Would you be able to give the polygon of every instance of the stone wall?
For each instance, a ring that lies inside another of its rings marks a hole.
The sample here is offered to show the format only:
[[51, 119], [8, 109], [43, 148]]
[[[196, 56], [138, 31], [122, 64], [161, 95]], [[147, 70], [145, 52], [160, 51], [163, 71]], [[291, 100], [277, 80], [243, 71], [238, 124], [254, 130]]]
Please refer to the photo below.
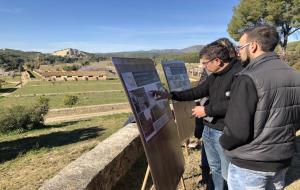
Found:
[[107, 190], [112, 188], [120, 178], [126, 174], [126, 173], [136, 161], [143, 153], [143, 147], [140, 139], [138, 130], [135, 124], [130, 124], [115, 133], [111, 136], [98, 144], [95, 148], [79, 157], [78, 159], [71, 163], [62, 170], [54, 177], [43, 184], [40, 188], [40, 190], [79, 190], [88, 189]]

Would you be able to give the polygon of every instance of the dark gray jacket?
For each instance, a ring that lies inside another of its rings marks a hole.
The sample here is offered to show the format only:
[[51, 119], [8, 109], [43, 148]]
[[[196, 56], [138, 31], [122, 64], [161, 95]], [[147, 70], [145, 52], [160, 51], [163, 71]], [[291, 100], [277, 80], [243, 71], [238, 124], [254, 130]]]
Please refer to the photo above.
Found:
[[243, 71], [238, 74], [241, 76], [247, 76], [251, 78], [256, 88], [258, 100], [255, 113], [254, 114], [254, 128], [253, 139], [248, 143], [230, 150], [225, 150], [226, 154], [234, 158], [245, 160], [268, 162], [284, 160], [292, 157], [295, 149], [295, 134], [300, 125], [300, 73], [280, 60], [275, 53], [266, 53], [249, 63]]

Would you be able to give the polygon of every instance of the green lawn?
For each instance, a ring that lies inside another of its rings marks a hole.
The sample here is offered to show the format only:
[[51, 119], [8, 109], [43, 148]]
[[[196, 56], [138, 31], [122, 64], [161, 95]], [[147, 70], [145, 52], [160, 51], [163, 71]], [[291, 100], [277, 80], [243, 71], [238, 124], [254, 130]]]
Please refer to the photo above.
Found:
[[[116, 103], [126, 102], [128, 100], [127, 99], [124, 92], [122, 91], [118, 91], [120, 92], [105, 92], [97, 93], [79, 94], [75, 94], [79, 99], [77, 104], [74, 106], [86, 106], [103, 104]], [[0, 108], [2, 107], [3, 108], [16, 105], [21, 105], [28, 106], [34, 104], [36, 101], [38, 96], [34, 96], [30, 97], [4, 97], [0, 99]], [[64, 104], [63, 100], [65, 95], [53, 95], [49, 96], [45, 96], [50, 99], [49, 103], [50, 107], [50, 109], [57, 108], [64, 108], [68, 106], [64, 105]]]
[[[36, 102], [38, 95], [44, 95], [50, 99], [50, 108], [64, 108], [68, 106], [65, 106], [63, 101], [66, 94], [70, 94], [71, 92], [75, 92], [74, 95], [78, 96], [79, 100], [75, 106], [86, 106], [103, 104], [114, 103], [126, 102], [127, 100], [121, 84], [119, 80], [107, 80], [103, 81], [64, 81], [52, 83], [47, 81], [31, 81], [25, 85], [21, 88], [17, 89], [10, 88], [6, 89], [4, 88], [0, 90], [0, 94], [11, 91], [13, 93], [8, 96], [0, 98], [0, 108], [4, 108], [16, 105], [22, 105], [27, 106], [31, 105]], [[100, 92], [103, 91], [108, 91], [111, 90], [119, 90], [121, 91], [109, 92]]]
[[78, 121], [47, 125], [45, 129], [36, 130], [20, 134], [0, 135], [0, 189], [7, 189], [11, 190], [18, 189], [38, 189], [44, 181], [51, 178], [72, 161], [78, 158], [79, 156], [95, 147], [98, 143], [106, 138], [121, 128], [123, 123], [127, 118], [129, 114], [119, 114], [115, 115], [94, 118], [82, 121]]
[[[6, 81], [2, 84], [2, 87], [0, 91], [0, 96], [1, 94], [1, 93], [6, 92], [6, 91], [11, 89], [12, 88], [13, 88], [18, 85], [18, 84], [20, 81], [20, 76], [10, 77], [11, 76], [8, 76], [4, 77], [0, 77], [0, 80]], [[8, 90], [5, 90], [6, 89]]]
[[8, 76], [2, 77], [0, 77], [0, 80], [3, 80], [7, 82], [20, 82], [20, 75], [16, 75], [15, 77]]
[[53, 83], [45, 81], [32, 81], [26, 85], [22, 88], [16, 91], [11, 95], [16, 95], [37, 94], [57, 93], [74, 92], [80, 92], [93, 91], [114, 90], [121, 90], [123, 89], [121, 83], [118, 81], [77, 81], [57, 82]]

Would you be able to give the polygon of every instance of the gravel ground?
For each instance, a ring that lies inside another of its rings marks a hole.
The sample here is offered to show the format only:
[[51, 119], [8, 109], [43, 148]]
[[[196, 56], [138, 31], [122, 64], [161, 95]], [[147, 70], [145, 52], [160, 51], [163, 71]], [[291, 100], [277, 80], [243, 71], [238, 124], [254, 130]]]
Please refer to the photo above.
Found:
[[[188, 151], [184, 147], [183, 154], [184, 152], [185, 162], [185, 171], [183, 175], [184, 182], [185, 184], [186, 190], [203, 190], [206, 188], [202, 187], [203, 188], [197, 187], [197, 185], [202, 176], [201, 175], [201, 170], [199, 166], [201, 158], [200, 156], [201, 149], [201, 145], [200, 145], [195, 148], [189, 148]], [[182, 185], [182, 183], [180, 183], [178, 187], [178, 190], [182, 190], [184, 189]], [[197, 140], [198, 139], [192, 138], [191, 137], [191, 142], [196, 142]]]

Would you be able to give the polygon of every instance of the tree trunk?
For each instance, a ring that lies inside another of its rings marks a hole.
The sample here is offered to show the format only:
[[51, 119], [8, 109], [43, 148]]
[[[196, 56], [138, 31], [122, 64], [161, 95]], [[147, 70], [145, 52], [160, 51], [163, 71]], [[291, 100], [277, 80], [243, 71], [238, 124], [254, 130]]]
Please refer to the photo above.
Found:
[[281, 57], [285, 57], [286, 53], [286, 48], [288, 40], [288, 31], [283, 28], [282, 30], [283, 40], [280, 40], [281, 51], [280, 52]]
[[281, 50], [284, 55], [286, 53], [286, 49], [288, 38], [288, 37], [289, 36], [285, 35], [282, 43], [281, 44]]

